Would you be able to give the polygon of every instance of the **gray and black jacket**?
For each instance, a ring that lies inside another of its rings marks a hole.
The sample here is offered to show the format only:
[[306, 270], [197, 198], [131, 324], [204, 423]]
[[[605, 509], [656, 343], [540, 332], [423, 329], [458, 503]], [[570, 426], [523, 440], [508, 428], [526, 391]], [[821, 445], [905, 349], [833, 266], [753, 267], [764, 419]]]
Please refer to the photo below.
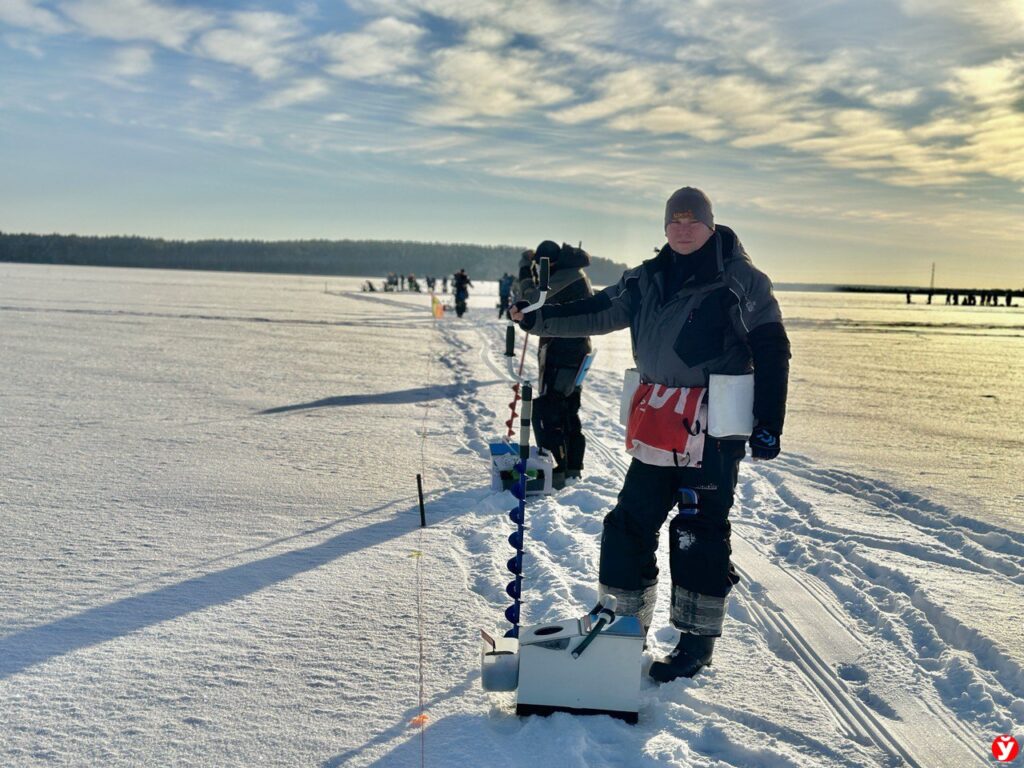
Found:
[[675, 387], [708, 386], [710, 374], [755, 374], [754, 414], [758, 424], [781, 434], [784, 421], [788, 382], [790, 347], [770, 279], [754, 266], [732, 229], [719, 225], [706, 247], [713, 249], [706, 268], [689, 277], [672, 295], [666, 295], [666, 283], [675, 255], [667, 244], [656, 257], [624, 273], [619, 282], [596, 293], [593, 297], [565, 304], [546, 306], [524, 319], [524, 327], [540, 336], [573, 337], [602, 334], [629, 327], [635, 364], [644, 381]]

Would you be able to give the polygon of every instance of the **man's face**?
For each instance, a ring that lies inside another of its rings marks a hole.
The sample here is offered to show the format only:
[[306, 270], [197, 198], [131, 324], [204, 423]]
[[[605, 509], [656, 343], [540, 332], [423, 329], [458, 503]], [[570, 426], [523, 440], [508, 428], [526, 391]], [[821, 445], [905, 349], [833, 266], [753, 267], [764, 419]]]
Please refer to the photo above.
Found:
[[666, 237], [671, 248], [677, 253], [684, 255], [690, 254], [701, 248], [713, 234], [713, 230], [708, 227], [703, 223], [685, 215], [677, 214], [666, 228]]

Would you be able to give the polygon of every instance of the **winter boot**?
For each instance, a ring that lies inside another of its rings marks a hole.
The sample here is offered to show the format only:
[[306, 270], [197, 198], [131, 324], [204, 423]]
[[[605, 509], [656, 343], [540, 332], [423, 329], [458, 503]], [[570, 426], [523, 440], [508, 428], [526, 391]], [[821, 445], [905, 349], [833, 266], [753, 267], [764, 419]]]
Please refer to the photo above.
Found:
[[564, 488], [566, 484], [566, 474], [564, 470], [558, 469], [557, 468], [552, 471], [552, 488], [555, 490], [560, 490]]
[[692, 678], [705, 666], [711, 665], [713, 649], [716, 637], [710, 636], [700, 636], [682, 632], [677, 645], [668, 656], [652, 663], [648, 673], [651, 678], [660, 683], [670, 682], [681, 677]]

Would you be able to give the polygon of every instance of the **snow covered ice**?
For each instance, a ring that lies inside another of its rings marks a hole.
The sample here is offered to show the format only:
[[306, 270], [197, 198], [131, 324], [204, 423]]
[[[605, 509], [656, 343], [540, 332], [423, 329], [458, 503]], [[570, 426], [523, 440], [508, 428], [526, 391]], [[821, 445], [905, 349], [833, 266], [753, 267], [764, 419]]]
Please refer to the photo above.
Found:
[[[734, 559], [744, 579], [735, 591], [714, 665], [695, 678], [658, 687], [645, 679], [638, 726], [599, 717], [516, 718], [511, 695], [480, 691], [478, 629], [502, 631], [511, 496], [489, 491], [486, 442], [502, 432], [510, 394], [493, 294], [474, 290], [466, 318], [433, 321], [425, 294], [361, 294], [358, 279], [58, 267], [0, 264], [0, 761], [2, 765], [389, 766], [963, 766], [991, 764], [991, 741], [1000, 734], [1024, 735], [1024, 497], [1019, 482], [1024, 467], [1024, 309], [899, 306], [900, 297], [779, 293], [794, 346], [790, 407], [780, 460], [742, 466], [734, 524]], [[575, 616], [594, 603], [600, 522], [615, 500], [626, 464], [616, 406], [629, 337], [603, 337], [582, 403], [590, 442], [583, 481], [527, 506], [525, 623]], [[647, 659], [670, 648], [664, 583]], [[419, 529], [415, 474], [424, 474], [428, 528]]]

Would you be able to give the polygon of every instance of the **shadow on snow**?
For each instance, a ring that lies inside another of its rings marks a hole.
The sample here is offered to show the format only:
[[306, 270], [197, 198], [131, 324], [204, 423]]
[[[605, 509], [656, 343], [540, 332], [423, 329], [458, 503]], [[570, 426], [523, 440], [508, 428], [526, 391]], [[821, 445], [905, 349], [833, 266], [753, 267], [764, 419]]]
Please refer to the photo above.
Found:
[[405, 390], [373, 394], [335, 396], [309, 402], [273, 407], [257, 412], [257, 415], [266, 415], [326, 407], [340, 407], [362, 405], [384, 405], [407, 404], [443, 399], [452, 399], [481, 388], [501, 384], [508, 384], [503, 379], [484, 382], [473, 381], [459, 384], [422, 387]]
[[[256, 592], [327, 564], [349, 553], [378, 545], [416, 529], [418, 521], [417, 507], [406, 507], [397, 514], [382, 521], [342, 532], [320, 543], [224, 569], [86, 610], [48, 623], [15, 632], [0, 639], [0, 679], [7, 678], [33, 666], [78, 650], [120, 638], [151, 626], [215, 606], [233, 602]], [[472, 491], [456, 491], [437, 498], [431, 505], [433, 522], [453, 517], [461, 512], [464, 504], [449, 497], [466, 495]]]

